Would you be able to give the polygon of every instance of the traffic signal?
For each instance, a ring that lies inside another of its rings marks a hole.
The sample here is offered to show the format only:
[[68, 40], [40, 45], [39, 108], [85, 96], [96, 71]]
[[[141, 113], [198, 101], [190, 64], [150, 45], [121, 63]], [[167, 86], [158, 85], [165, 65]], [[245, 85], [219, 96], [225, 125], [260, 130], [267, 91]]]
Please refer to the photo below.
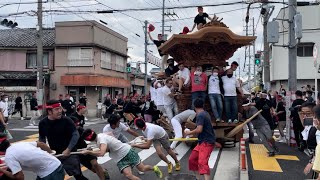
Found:
[[255, 65], [260, 65], [261, 63], [261, 58], [260, 60], [261, 54], [257, 54], [259, 53], [255, 54], [255, 60], [254, 58], [255, 62]]
[[3, 27], [4, 26], [11, 28], [14, 28], [18, 26], [18, 23], [14, 22], [10, 20], [10, 22], [8, 19], [4, 19], [0, 21], [0, 23]]
[[127, 63], [126, 71], [129, 73], [131, 73], [131, 64], [129, 63]]

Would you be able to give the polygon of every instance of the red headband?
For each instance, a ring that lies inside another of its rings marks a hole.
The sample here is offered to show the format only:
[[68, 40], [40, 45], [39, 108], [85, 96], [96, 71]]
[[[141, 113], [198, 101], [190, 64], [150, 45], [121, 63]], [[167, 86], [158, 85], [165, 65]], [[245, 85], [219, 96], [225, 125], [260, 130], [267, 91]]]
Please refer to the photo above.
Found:
[[86, 108], [86, 106], [78, 105], [77, 109], [78, 108], [81, 109]]
[[138, 127], [136, 123], [138, 122], [136, 121], [140, 119], [144, 121], [142, 118], [139, 117], [135, 119], [134, 120], [134, 125]]
[[0, 143], [1, 143], [8, 138], [6, 137], [2, 137], [4, 138], [0, 138]]
[[94, 133], [94, 131], [92, 131], [91, 134], [84, 138], [86, 139], [84, 140], [91, 141], [91, 139]]
[[46, 104], [46, 109], [51, 109], [59, 107], [61, 107], [61, 103], [55, 103], [57, 104], [47, 105]]

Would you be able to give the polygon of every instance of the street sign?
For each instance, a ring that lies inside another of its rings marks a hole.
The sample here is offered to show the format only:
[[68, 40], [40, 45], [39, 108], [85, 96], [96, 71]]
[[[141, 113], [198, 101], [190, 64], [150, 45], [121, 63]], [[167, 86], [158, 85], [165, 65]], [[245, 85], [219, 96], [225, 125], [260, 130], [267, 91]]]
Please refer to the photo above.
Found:
[[159, 58], [148, 52], [147, 55], [147, 59], [148, 63], [150, 63], [158, 67], [161, 67], [161, 63], [162, 63], [160, 58]]
[[313, 51], [314, 65], [314, 67], [317, 67], [317, 60], [318, 52], [318, 48], [316, 44], [314, 44]]
[[318, 48], [316, 44], [314, 44], [313, 51], [313, 55], [314, 59], [316, 59], [318, 55], [318, 49], [316, 48]]

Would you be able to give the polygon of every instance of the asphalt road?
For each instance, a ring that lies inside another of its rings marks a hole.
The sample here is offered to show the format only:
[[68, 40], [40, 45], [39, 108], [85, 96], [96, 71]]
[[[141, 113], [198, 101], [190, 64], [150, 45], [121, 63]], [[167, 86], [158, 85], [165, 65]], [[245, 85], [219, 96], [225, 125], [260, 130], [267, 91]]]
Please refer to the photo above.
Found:
[[[138, 154], [143, 161], [144, 164], [152, 165], [158, 165], [162, 171], [165, 179], [192, 179], [195, 177], [192, 172], [188, 171], [188, 159], [192, 149], [184, 143], [179, 143], [177, 149], [179, 152], [178, 159], [180, 159], [181, 167], [181, 172], [174, 172], [169, 176], [167, 172], [167, 167], [165, 163], [160, 160], [153, 147], [147, 150], [135, 149]], [[29, 141], [36, 141], [38, 137], [37, 135], [38, 133], [37, 126], [29, 126], [29, 120], [22, 120], [14, 119], [9, 121], [8, 129], [14, 138], [10, 142]], [[116, 163], [111, 160], [108, 155], [101, 158], [98, 158], [98, 162], [102, 165], [102, 167], [107, 169], [112, 179], [123, 180], [127, 179], [119, 172]], [[86, 123], [85, 128], [90, 128], [96, 131], [97, 133], [102, 132], [103, 127], [108, 123], [106, 121], [96, 120], [90, 120]], [[212, 180], [214, 175], [216, 164], [216, 160], [219, 155], [219, 150], [215, 150], [210, 157], [211, 178]], [[148, 179], [157, 179], [156, 175], [152, 172], [147, 172], [143, 175], [139, 175], [136, 169], [134, 169], [133, 173], [142, 179], [150, 180]], [[94, 173], [89, 170], [82, 168], [84, 174], [88, 179], [92, 180], [99, 179]], [[36, 179], [35, 175], [31, 172], [25, 171], [25, 176], [27, 180]], [[126, 133], [125, 134], [129, 140], [135, 139], [134, 137]], [[66, 176], [65, 180], [66, 179], [73, 179], [75, 178]], [[174, 161], [172, 160], [172, 161], [174, 165]], [[142, 133], [138, 131], [138, 133]]]
[[259, 144], [259, 140], [256, 136], [254, 140], [256, 144], [250, 144], [246, 141], [246, 146], [248, 161], [248, 169], [249, 179], [252, 180], [300, 180], [307, 179], [311, 178], [311, 173], [307, 176], [302, 173], [310, 158], [304, 153], [299, 151], [294, 147], [290, 147], [283, 143], [276, 143], [279, 149], [280, 149], [280, 153], [274, 157], [267, 157], [267, 152], [265, 148], [262, 144]]

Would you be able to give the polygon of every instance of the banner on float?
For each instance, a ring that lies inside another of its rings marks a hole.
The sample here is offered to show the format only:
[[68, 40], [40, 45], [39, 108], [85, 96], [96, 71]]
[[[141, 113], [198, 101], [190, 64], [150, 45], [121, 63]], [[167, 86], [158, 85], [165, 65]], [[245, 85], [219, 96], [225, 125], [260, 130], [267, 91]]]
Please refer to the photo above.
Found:
[[152, 64], [158, 67], [162, 66], [161, 65], [161, 59], [157, 57], [150, 53], [147, 53], [147, 57], [148, 63]]

